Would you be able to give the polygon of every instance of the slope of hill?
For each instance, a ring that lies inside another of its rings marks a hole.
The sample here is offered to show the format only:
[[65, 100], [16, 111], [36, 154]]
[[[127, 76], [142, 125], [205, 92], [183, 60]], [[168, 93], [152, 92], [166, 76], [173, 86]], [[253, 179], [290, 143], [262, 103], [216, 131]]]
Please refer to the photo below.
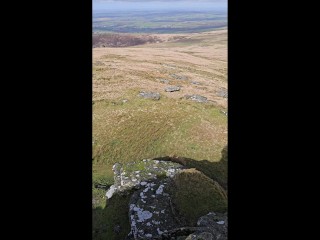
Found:
[[[212, 163], [221, 160], [221, 152], [227, 141], [227, 29], [208, 32], [187, 34], [153, 34], [152, 37], [156, 38], [157, 42], [121, 48], [107, 47], [93, 49], [93, 161], [93, 184], [111, 185], [113, 181], [112, 165], [117, 162], [124, 163], [142, 159], [169, 156], [176, 156], [197, 159], [205, 159]], [[93, 209], [103, 209], [106, 203], [105, 190], [93, 188]], [[142, 91], [156, 93], [161, 97], [157, 100], [145, 98], [138, 94]], [[107, 232], [108, 239], [117, 239], [112, 232]], [[127, 203], [119, 200], [116, 204], [120, 206]], [[121, 213], [116, 220], [121, 221]], [[103, 224], [97, 220], [96, 226]]]

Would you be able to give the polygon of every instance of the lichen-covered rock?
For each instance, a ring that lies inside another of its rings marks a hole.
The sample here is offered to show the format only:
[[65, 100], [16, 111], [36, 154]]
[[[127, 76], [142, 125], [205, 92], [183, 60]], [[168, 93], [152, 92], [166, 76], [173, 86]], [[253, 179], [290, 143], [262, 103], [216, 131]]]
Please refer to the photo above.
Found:
[[127, 194], [128, 190], [135, 189], [139, 189], [143, 186], [146, 185], [148, 180], [155, 180], [159, 178], [167, 177], [171, 177], [175, 175], [175, 173], [184, 168], [182, 165], [168, 161], [163, 161], [155, 160], [145, 159], [141, 161], [133, 162], [122, 165], [119, 163], [114, 164], [113, 168], [114, 176], [114, 183], [108, 190], [106, 194], [108, 199], [112, 197], [114, 193]]
[[130, 202], [129, 217], [131, 227], [131, 231], [127, 239], [160, 239], [161, 235], [167, 232], [180, 226], [180, 223], [176, 214], [173, 210], [172, 204], [171, 197], [168, 190], [170, 183], [171, 179], [169, 178], [159, 180], [151, 180], [144, 184], [142, 188], [134, 193], [131, 198]]

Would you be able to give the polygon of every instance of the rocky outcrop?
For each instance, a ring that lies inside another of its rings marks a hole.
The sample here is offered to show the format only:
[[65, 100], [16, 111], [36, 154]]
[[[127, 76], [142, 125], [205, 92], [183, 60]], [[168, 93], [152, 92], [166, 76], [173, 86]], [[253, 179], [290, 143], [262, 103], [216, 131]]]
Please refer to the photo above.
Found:
[[160, 178], [171, 177], [175, 175], [175, 173], [184, 168], [183, 166], [177, 163], [166, 161], [153, 160], [145, 159], [141, 161], [128, 163], [124, 165], [117, 163], [113, 165], [114, 179], [114, 183], [109, 189], [106, 194], [107, 198], [111, 198], [115, 193], [126, 194], [128, 190], [135, 189], [137, 190], [144, 186], [151, 181], [155, 181]]
[[[117, 163], [113, 166], [114, 178], [114, 183], [108, 190], [106, 194], [107, 198], [111, 198], [115, 194], [126, 195], [130, 194], [130, 200], [128, 206], [128, 218], [131, 229], [127, 236], [126, 240], [150, 239], [167, 240], [171, 239], [182, 240], [227, 240], [227, 193], [218, 183], [201, 172], [193, 168], [188, 169], [183, 165], [179, 163], [165, 160], [147, 159], [143, 159], [145, 160], [128, 163], [124, 165]], [[227, 158], [227, 148], [223, 153], [223, 157]], [[120, 231], [115, 225], [116, 231]]]

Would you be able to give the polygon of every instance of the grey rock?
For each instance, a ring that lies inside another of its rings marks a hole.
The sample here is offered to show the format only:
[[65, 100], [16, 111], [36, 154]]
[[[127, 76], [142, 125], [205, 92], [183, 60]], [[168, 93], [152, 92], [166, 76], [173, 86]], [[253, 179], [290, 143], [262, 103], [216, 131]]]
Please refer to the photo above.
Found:
[[192, 84], [196, 85], [200, 85], [202, 83], [195, 81], [191, 81]]
[[188, 99], [198, 102], [202, 103], [207, 102], [207, 98], [203, 96], [199, 95], [185, 95], [185, 98]]
[[168, 183], [172, 180], [169, 178], [161, 180], [152, 180], [147, 183], [144, 187], [137, 191], [133, 194], [130, 200], [129, 218], [131, 227], [131, 231], [128, 236], [132, 239], [161, 239], [162, 234], [167, 232], [180, 226], [180, 224], [177, 220], [177, 216], [172, 210], [171, 196], [166, 192], [169, 187]]
[[171, 92], [180, 91], [180, 87], [176, 86], [172, 86], [165, 88], [166, 93], [167, 92]]
[[186, 80], [189, 79], [185, 76], [181, 76], [176, 74], [170, 74], [171, 77], [178, 80]]
[[167, 64], [162, 64], [163, 66], [173, 69], [177, 68], [173, 65]]
[[104, 66], [105, 64], [104, 63], [100, 61], [97, 61], [93, 64], [96, 66]]
[[[211, 212], [206, 215], [201, 217], [200, 217], [197, 223], [199, 230], [194, 233], [193, 235], [199, 236], [204, 234], [204, 232], [209, 233], [211, 234], [212, 238], [202, 238], [204, 239], [223, 240], [227, 240], [228, 230], [228, 225], [227, 214], [220, 214], [212, 212]], [[193, 239], [199, 239], [197, 238], [190, 238]], [[207, 236], [209, 236], [208, 233]]]
[[216, 93], [217, 95], [217, 96], [225, 98], [228, 98], [228, 93], [227, 89], [223, 89], [225, 88], [222, 89]]
[[160, 82], [163, 83], [168, 84], [170, 81], [166, 79], [160, 79]]
[[[108, 199], [112, 197], [115, 193], [123, 195], [129, 194], [132, 189], [137, 190], [147, 185], [149, 179], [156, 179], [160, 176], [174, 177], [173, 176], [180, 171], [179, 170], [184, 168], [183, 166], [177, 163], [166, 161], [153, 160], [147, 159], [142, 160], [144, 161], [131, 162], [124, 165], [117, 163], [113, 165], [114, 179], [114, 184], [107, 190], [106, 195]], [[153, 183], [151, 188], [155, 188]]]
[[150, 92], [141, 91], [138, 96], [149, 99], [155, 100], [159, 100], [160, 98], [160, 93]]

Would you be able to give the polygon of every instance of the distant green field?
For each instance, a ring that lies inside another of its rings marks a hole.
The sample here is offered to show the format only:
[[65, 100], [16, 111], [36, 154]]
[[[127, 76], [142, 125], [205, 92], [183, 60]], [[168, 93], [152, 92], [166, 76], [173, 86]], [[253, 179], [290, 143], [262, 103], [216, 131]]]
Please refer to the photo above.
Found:
[[216, 29], [225, 28], [227, 27], [227, 18], [226, 14], [190, 12], [177, 12], [163, 13], [156, 12], [152, 13], [130, 12], [132, 13], [125, 12], [123, 13], [106, 13], [94, 14], [93, 19], [93, 32], [108, 32], [131, 33], [185, 33], [209, 31]]

